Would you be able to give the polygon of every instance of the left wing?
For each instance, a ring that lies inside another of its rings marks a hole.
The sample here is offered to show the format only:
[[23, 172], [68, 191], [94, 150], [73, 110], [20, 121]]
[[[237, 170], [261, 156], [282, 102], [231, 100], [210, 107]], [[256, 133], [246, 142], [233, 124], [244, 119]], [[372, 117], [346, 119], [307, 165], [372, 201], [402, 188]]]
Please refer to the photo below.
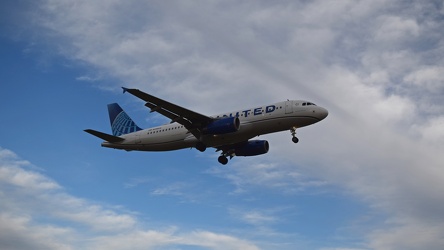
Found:
[[200, 137], [201, 133], [200, 129], [212, 122], [213, 118], [209, 117], [185, 108], [169, 102], [136, 89], [130, 89], [122, 87], [124, 93], [127, 92], [147, 102], [145, 105], [151, 109], [151, 112], [157, 112], [169, 118], [174, 122], [181, 124], [186, 128], [194, 135], [198, 138]]

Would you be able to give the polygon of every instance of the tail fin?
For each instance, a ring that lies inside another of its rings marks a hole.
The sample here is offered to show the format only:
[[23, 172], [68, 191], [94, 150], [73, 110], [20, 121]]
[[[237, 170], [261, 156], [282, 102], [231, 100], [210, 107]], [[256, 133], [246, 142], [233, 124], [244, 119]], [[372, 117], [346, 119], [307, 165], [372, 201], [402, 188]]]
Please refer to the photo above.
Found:
[[117, 103], [111, 103], [113, 104], [108, 104], [108, 112], [109, 114], [112, 131], [114, 136], [118, 136], [138, 131], [142, 129], [136, 125], [134, 121], [129, 117]]

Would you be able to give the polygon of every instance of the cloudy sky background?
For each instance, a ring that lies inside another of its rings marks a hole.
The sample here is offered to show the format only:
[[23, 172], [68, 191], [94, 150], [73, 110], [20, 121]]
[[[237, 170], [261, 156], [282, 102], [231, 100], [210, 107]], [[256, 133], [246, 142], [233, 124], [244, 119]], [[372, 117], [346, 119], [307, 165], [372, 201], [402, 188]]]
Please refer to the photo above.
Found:
[[[364, 249], [444, 249], [444, 109], [444, 1], [144, 1], [140, 0], [124, 1], [100, 0], [93, 1], [42, 0], [38, 1], [3, 1], [0, 5], [0, 87], [0, 201], [0, 249]], [[244, 158], [236, 157], [225, 167], [217, 163], [217, 153], [186, 150], [164, 153], [123, 152], [99, 147], [101, 141], [81, 131], [87, 128], [110, 132], [106, 104], [117, 101], [142, 128], [169, 122], [164, 117], [150, 113], [136, 97], [121, 94], [120, 86], [135, 87], [207, 115], [292, 99], [306, 99], [328, 109], [330, 115], [320, 123], [297, 131], [301, 142], [293, 145], [289, 131], [260, 137], [270, 141], [271, 151], [263, 156]]]

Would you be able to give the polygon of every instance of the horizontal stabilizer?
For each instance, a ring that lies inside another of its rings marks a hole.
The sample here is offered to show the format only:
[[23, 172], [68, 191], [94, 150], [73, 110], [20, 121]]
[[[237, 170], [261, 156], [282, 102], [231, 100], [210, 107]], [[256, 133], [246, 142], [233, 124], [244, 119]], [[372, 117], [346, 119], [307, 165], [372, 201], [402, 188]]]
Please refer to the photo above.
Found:
[[87, 130], [83, 130], [86, 132], [102, 139], [109, 142], [113, 143], [120, 142], [124, 140], [125, 139], [117, 136], [110, 135], [105, 133], [90, 129], [85, 129]]

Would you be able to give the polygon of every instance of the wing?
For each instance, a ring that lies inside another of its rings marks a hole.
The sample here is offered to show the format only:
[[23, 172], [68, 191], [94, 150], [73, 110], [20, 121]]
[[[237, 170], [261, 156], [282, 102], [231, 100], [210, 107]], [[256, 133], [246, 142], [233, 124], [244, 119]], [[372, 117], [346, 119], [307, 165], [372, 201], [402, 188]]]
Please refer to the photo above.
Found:
[[177, 122], [182, 125], [186, 128], [194, 135], [199, 138], [201, 134], [200, 128], [204, 127], [213, 121], [213, 118], [209, 117], [185, 108], [169, 102], [136, 89], [130, 89], [122, 87], [124, 93], [127, 92], [147, 102], [145, 105], [151, 109], [151, 112], [157, 112], [167, 117], [173, 121], [171, 122]]

